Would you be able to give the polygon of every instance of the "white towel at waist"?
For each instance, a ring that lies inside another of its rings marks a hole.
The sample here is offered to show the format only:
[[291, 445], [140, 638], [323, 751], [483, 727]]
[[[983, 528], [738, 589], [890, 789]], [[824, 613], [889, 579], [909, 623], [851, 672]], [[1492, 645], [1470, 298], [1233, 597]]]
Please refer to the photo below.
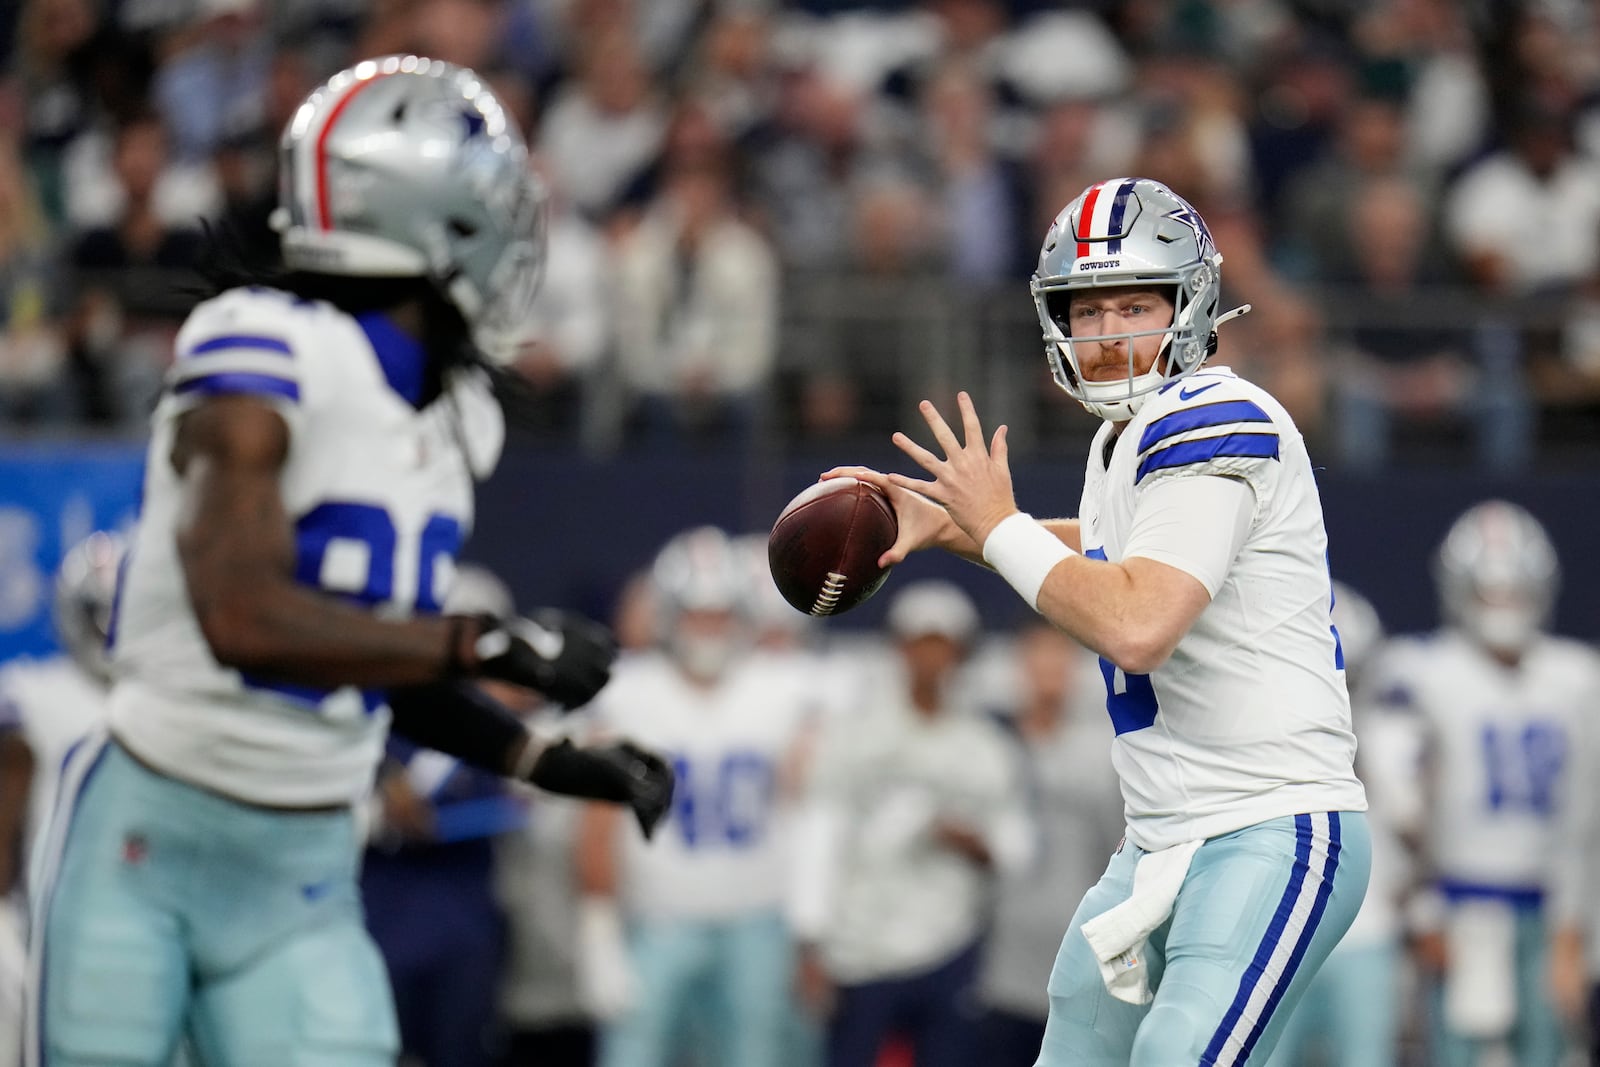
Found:
[[1505, 1037], [1515, 1022], [1517, 1011], [1517, 916], [1510, 903], [1489, 899], [1472, 899], [1453, 904], [1446, 920], [1447, 951], [1450, 965], [1446, 974], [1444, 996], [1446, 1017], [1452, 1030], [1470, 1037], [1489, 1040]]
[[1168, 918], [1195, 853], [1203, 842], [1195, 840], [1143, 855], [1136, 863], [1132, 890], [1128, 899], [1084, 923], [1081, 930], [1098, 962], [1102, 980], [1111, 994], [1118, 999], [1133, 1004], [1146, 1004], [1153, 998], [1148, 987], [1146, 945], [1149, 935]]

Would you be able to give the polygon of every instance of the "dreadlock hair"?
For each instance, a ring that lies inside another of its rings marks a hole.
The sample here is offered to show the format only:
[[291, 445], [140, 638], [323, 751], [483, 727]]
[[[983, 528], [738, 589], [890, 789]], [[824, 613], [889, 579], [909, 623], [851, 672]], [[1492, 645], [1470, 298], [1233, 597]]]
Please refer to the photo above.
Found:
[[374, 277], [339, 275], [290, 269], [284, 266], [279, 249], [248, 239], [235, 223], [203, 221], [204, 243], [195, 267], [203, 280], [196, 297], [206, 300], [234, 287], [264, 287], [284, 291], [307, 300], [324, 301], [352, 315], [387, 311], [412, 302], [422, 307], [423, 335], [420, 342], [430, 357], [424, 395], [429, 400], [441, 391], [444, 374], [453, 367], [488, 366], [472, 342], [468, 326], [458, 310], [428, 277]]

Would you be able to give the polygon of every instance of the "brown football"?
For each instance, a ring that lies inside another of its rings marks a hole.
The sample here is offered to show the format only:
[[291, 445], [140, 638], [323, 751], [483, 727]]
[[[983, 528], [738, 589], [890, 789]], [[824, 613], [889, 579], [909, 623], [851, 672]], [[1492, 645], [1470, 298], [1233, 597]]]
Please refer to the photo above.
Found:
[[814, 616], [836, 615], [857, 606], [879, 590], [891, 569], [878, 567], [878, 558], [892, 546], [898, 535], [897, 517], [886, 495], [876, 487], [848, 476], [813, 484], [788, 503], [778, 517], [769, 536], [768, 557], [773, 580], [786, 600], [796, 609]]

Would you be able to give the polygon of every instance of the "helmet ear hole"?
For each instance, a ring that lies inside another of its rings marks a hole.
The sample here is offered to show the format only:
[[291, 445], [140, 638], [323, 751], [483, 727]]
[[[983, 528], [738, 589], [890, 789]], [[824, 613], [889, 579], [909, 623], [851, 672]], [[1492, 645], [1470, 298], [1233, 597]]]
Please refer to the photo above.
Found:
[[1071, 296], [1069, 291], [1063, 290], [1055, 290], [1044, 293], [1044, 301], [1051, 320], [1060, 330], [1063, 336], [1071, 336], [1070, 321], [1070, 310]]
[[469, 239], [476, 235], [479, 228], [471, 221], [457, 217], [450, 219], [447, 224], [452, 234], [458, 238]]

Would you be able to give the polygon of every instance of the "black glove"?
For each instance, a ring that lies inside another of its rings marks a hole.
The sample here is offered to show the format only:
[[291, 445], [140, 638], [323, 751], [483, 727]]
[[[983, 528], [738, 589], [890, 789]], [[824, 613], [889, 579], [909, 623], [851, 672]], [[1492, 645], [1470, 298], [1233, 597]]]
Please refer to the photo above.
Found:
[[607, 627], [579, 616], [554, 609], [541, 609], [529, 617], [498, 620], [488, 617], [458, 617], [457, 622], [464, 630], [456, 643], [456, 674], [497, 679], [533, 689], [569, 709], [585, 704], [608, 682], [618, 644]]
[[626, 804], [632, 808], [647, 840], [671, 806], [675, 777], [671, 766], [659, 756], [627, 741], [582, 748], [575, 747], [570, 740], [564, 739], [549, 746], [539, 756], [526, 778], [529, 782], [553, 793]]

